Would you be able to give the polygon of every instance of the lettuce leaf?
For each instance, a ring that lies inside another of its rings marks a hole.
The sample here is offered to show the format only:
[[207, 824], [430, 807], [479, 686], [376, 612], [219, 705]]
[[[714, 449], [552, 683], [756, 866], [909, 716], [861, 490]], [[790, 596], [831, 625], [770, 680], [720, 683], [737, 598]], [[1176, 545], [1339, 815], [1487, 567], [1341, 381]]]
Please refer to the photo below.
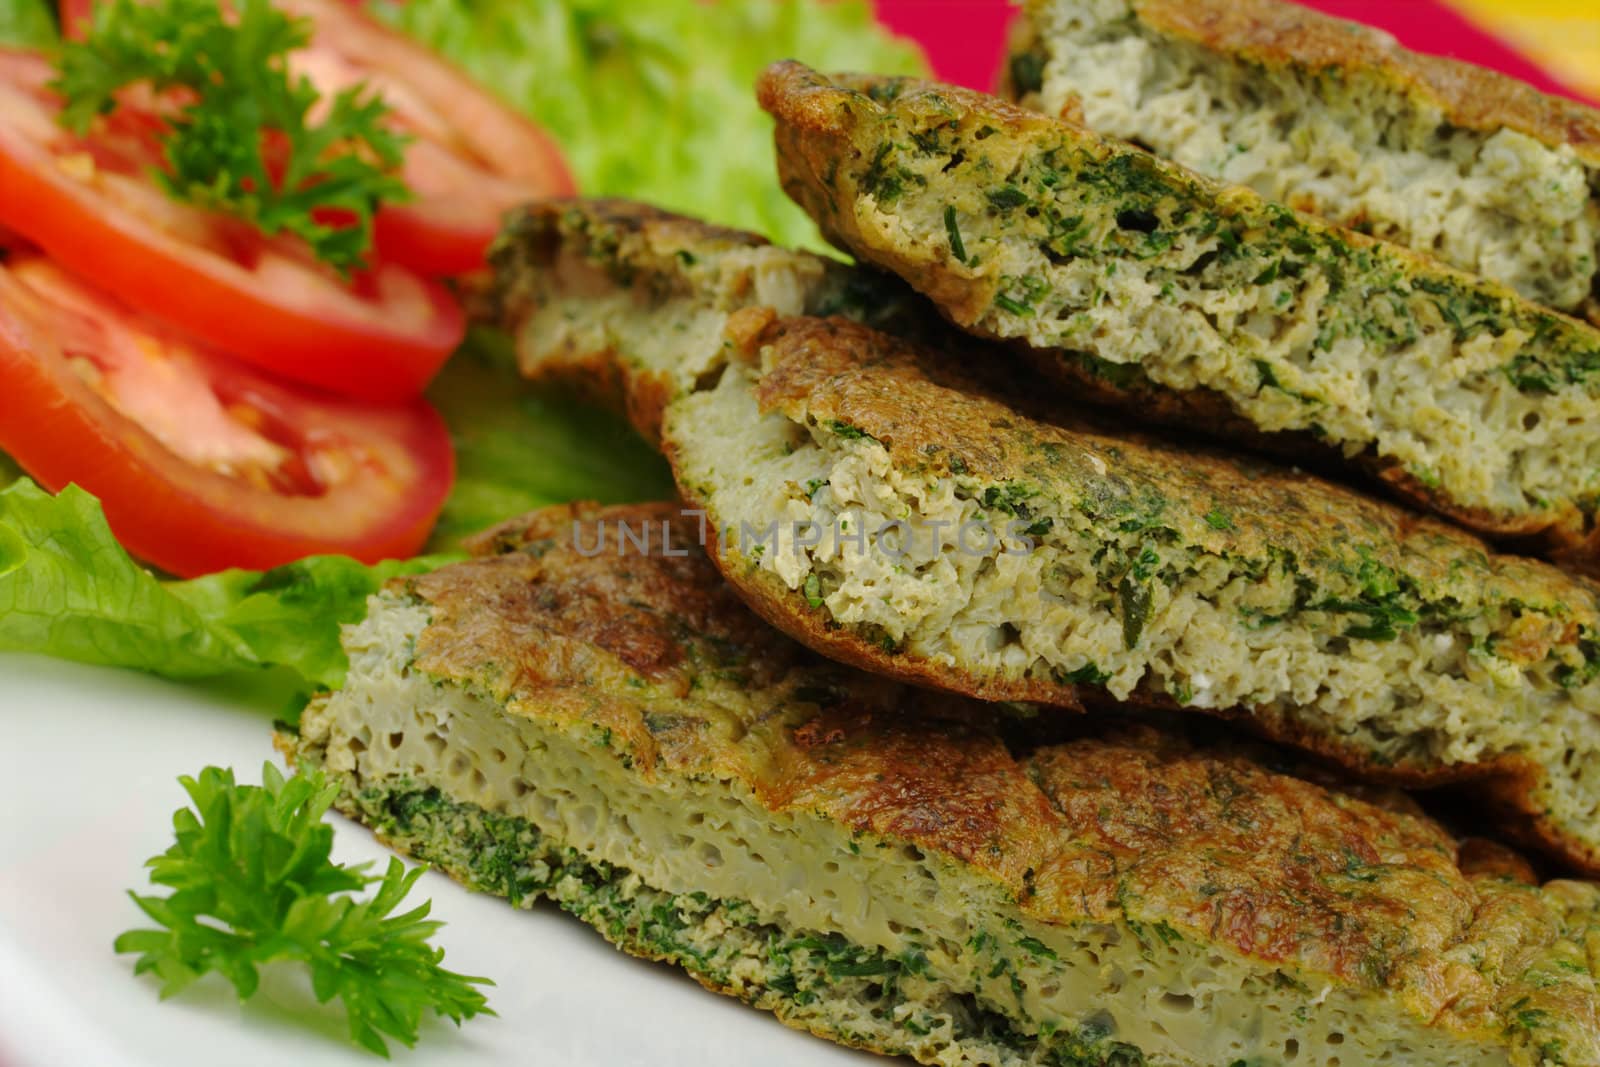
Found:
[[775, 60], [796, 57], [820, 68], [926, 74], [926, 62], [915, 45], [892, 36], [874, 21], [870, 4], [859, 0], [649, 0], [388, 0], [379, 12], [399, 27], [448, 56], [548, 129], [560, 142], [584, 193], [636, 198], [766, 235], [782, 243], [823, 248], [813, 223], [783, 195], [775, 177], [770, 121], [755, 103], [753, 84], [762, 67]]
[[667, 465], [621, 418], [594, 408], [560, 390], [533, 386], [516, 379], [509, 339], [493, 331], [478, 330], [450, 362], [428, 393], [451, 429], [457, 456], [457, 482], [434, 531], [430, 551], [452, 549], [461, 537], [527, 511], [579, 498], [615, 503], [665, 499], [676, 493]]
[[196, 612], [214, 630], [242, 644], [252, 666], [288, 668], [314, 688], [342, 685], [348, 664], [339, 640], [341, 627], [365, 617], [367, 598], [394, 576], [424, 572], [459, 557], [447, 553], [368, 566], [344, 556], [312, 557], [264, 572], [232, 571], [162, 586], [174, 598]]
[[211, 678], [277, 666], [290, 672], [307, 688], [341, 685], [347, 665], [339, 643], [339, 626], [363, 617], [366, 598], [391, 576], [430, 569], [446, 557], [429, 557], [368, 567], [344, 557], [317, 557], [265, 572], [230, 571], [189, 581], [163, 581], [130, 558], [111, 533], [97, 500], [74, 485], [53, 496], [25, 478], [0, 491], [0, 651], [32, 652], [86, 663], [134, 668], [177, 679]]

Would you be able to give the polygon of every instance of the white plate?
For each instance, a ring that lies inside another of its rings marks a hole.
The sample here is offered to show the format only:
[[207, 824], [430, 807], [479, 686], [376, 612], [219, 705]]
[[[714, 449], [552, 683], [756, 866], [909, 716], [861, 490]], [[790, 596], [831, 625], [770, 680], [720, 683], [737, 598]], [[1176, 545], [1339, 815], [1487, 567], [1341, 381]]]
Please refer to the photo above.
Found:
[[[271, 714], [155, 678], [28, 657], [0, 655], [0, 1063], [4, 1067], [215, 1067], [364, 1065], [382, 1062], [345, 1041], [338, 1012], [319, 1008], [293, 973], [267, 973], [261, 995], [241, 1006], [227, 982], [214, 974], [176, 999], [159, 1003], [154, 980], [132, 976], [132, 957], [114, 955], [110, 943], [121, 930], [144, 923], [125, 890], [148, 887], [141, 863], [172, 843], [170, 814], [188, 800], [175, 779], [210, 764], [231, 766], [243, 781], [258, 782], [262, 762], [276, 758], [269, 741]], [[774, 1067], [887, 1063], [787, 1029], [768, 1016], [705, 991], [678, 971], [624, 957], [585, 925], [549, 907], [520, 911], [429, 872], [413, 892], [412, 902], [432, 897], [450, 969], [495, 979], [489, 998], [500, 1017], [474, 1019], [461, 1027], [430, 1021], [415, 1051], [391, 1044], [396, 1062], [421, 1065]], [[387, 854], [361, 827], [337, 819], [335, 857], [344, 862], [383, 860]]]

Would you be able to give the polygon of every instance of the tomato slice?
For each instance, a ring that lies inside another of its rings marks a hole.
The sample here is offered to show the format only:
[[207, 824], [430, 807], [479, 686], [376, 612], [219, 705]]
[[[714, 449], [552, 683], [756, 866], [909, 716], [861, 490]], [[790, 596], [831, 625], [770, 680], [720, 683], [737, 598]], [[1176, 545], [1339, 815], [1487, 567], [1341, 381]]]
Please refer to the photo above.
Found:
[[201, 349], [130, 312], [40, 255], [12, 253], [0, 266], [0, 447], [52, 491], [73, 481], [100, 499], [112, 530], [130, 552], [170, 572], [186, 577], [232, 567], [264, 569], [312, 554], [343, 553], [366, 562], [412, 556], [423, 546], [452, 483], [454, 463], [448, 432], [439, 416], [421, 398], [384, 406], [291, 387], [245, 365]]
[[465, 334], [464, 315], [447, 289], [396, 265], [382, 263], [350, 285], [311, 259], [298, 241], [267, 241], [238, 224], [170, 200], [151, 177], [155, 148], [149, 121], [122, 110], [83, 140], [56, 124], [59, 102], [47, 86], [54, 73], [46, 59], [30, 53], [0, 50], [0, 224], [19, 232], [77, 274], [142, 311], [239, 358], [292, 379], [348, 395], [378, 400], [417, 396]]
[[295, 58], [324, 94], [363, 81], [382, 93], [397, 126], [413, 136], [402, 172], [416, 199], [387, 207], [378, 213], [378, 247], [383, 255], [425, 274], [462, 274], [479, 268], [506, 211], [541, 197], [566, 197], [577, 190], [555, 141], [438, 55], [377, 21], [348, 0], [279, 0], [283, 10], [309, 18], [316, 25], [311, 47]]
[[294, 62], [325, 94], [363, 82], [382, 93], [396, 126], [413, 136], [402, 173], [415, 199], [383, 208], [376, 221], [376, 240], [382, 255], [424, 273], [454, 275], [481, 268], [505, 212], [532, 199], [572, 195], [577, 189], [556, 143], [543, 131], [432, 51], [382, 24], [346, 0], [279, 0], [280, 8], [311, 20], [316, 27], [312, 47], [294, 55]]
[[[434, 52], [376, 21], [349, 0], [279, 0], [280, 8], [310, 20], [316, 25], [312, 46], [294, 55], [293, 66], [326, 94], [363, 83], [380, 92], [391, 109], [393, 126], [413, 136], [401, 173], [415, 199], [380, 210], [374, 227], [381, 256], [426, 275], [456, 276], [480, 268], [505, 212], [533, 199], [574, 195], [577, 187], [556, 143], [543, 131]], [[60, 13], [70, 35], [76, 36], [89, 19], [94, 0], [61, 0]]]

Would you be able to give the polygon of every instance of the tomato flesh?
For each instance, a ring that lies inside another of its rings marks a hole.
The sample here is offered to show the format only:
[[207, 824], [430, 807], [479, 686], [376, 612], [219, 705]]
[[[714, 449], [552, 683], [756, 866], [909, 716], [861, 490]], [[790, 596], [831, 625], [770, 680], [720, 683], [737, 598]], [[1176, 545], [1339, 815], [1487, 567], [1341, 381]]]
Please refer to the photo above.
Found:
[[342, 553], [367, 562], [414, 555], [425, 542], [452, 483], [454, 462], [448, 432], [437, 414], [420, 398], [397, 404], [364, 403], [296, 388], [183, 340], [137, 316], [41, 256], [13, 253], [0, 267], [0, 447], [50, 490], [75, 482], [100, 499], [113, 532], [130, 552], [172, 573], [189, 576], [232, 567], [263, 569], [315, 554]]
[[0, 50], [0, 223], [30, 239], [69, 269], [144, 312], [241, 359], [295, 380], [351, 396], [390, 400], [418, 395], [465, 334], [465, 317], [448, 290], [401, 267], [383, 262], [350, 284], [312, 260], [299, 241], [264, 239], [244, 226], [171, 200], [150, 176], [151, 137], [135, 114], [118, 125], [106, 124], [81, 140], [55, 124], [59, 102], [46, 86], [53, 72], [42, 56]]

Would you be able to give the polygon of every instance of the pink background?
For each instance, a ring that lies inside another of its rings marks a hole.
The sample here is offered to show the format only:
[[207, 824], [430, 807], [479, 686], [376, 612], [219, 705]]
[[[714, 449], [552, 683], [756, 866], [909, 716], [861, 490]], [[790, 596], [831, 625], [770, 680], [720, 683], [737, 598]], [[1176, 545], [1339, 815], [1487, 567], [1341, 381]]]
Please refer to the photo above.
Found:
[[[1005, 28], [1014, 10], [1006, 0], [876, 0], [880, 19], [900, 34], [917, 40], [925, 49], [938, 77], [979, 89], [993, 89], [1003, 49]], [[1575, 92], [1561, 85], [1534, 62], [1438, 0], [1303, 0], [1308, 6], [1384, 28], [1413, 50], [1446, 55], [1500, 70], [1530, 82], [1547, 91], [1578, 97]]]

